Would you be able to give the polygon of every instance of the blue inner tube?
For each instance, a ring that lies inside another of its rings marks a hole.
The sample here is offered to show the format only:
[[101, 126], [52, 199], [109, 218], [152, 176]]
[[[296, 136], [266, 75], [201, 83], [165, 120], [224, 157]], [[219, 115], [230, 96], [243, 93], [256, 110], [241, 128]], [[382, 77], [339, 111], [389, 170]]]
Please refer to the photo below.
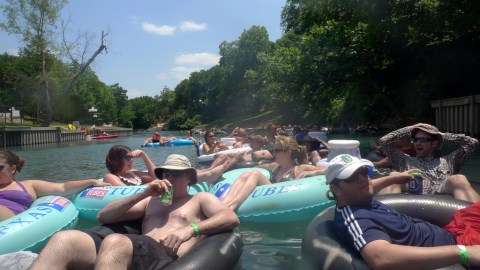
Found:
[[[354, 250], [347, 245], [339, 241], [334, 230], [333, 221], [335, 206], [331, 206], [316, 216], [309, 224], [304, 234], [302, 241], [302, 257], [312, 269], [336, 269], [340, 270], [355, 269], [370, 269], [361, 256]], [[452, 197], [443, 195], [417, 195], [392, 194], [388, 195], [375, 196], [375, 199], [394, 208], [398, 211], [412, 217], [419, 218], [440, 226], [448, 224], [454, 212], [469, 205], [469, 202], [453, 199]], [[464, 269], [460, 264], [457, 264], [443, 269]]]
[[[209, 269], [233, 269], [240, 259], [243, 249], [244, 244], [238, 228], [231, 231], [224, 232], [209, 236], [196, 245], [187, 253], [183, 256], [162, 269], [172, 270], [177, 269], [186, 270]], [[90, 230], [98, 233], [104, 237], [112, 233], [120, 233], [139, 234], [141, 229], [141, 220], [136, 220], [134, 221], [127, 221], [114, 224], [104, 224], [96, 227]]]
[[152, 143], [150, 142], [145, 145], [145, 147], [151, 147], [170, 146], [179, 146], [190, 145], [194, 145], [194, 141], [189, 139], [177, 139], [173, 140], [163, 144], [161, 144], [158, 142]]

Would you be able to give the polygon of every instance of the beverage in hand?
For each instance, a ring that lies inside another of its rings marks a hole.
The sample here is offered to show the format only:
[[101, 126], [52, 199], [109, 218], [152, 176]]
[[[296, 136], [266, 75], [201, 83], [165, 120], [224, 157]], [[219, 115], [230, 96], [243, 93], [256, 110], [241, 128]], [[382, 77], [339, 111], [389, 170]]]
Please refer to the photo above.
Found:
[[423, 178], [421, 174], [419, 173], [411, 173], [412, 177], [413, 175], [414, 177], [409, 183], [409, 193], [412, 194], [422, 194], [423, 190]]
[[161, 202], [165, 205], [170, 206], [172, 205], [173, 195], [173, 188], [174, 187], [170, 186], [168, 187], [168, 191], [163, 192], [161, 196]]

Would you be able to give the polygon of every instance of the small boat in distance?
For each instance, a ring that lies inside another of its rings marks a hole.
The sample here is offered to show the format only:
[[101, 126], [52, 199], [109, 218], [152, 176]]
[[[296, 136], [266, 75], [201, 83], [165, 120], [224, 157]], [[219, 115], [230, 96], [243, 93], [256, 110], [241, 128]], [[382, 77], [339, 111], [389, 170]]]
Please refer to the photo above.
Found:
[[92, 139], [107, 139], [116, 138], [119, 136], [115, 134], [103, 134], [101, 135], [97, 135], [92, 137]]

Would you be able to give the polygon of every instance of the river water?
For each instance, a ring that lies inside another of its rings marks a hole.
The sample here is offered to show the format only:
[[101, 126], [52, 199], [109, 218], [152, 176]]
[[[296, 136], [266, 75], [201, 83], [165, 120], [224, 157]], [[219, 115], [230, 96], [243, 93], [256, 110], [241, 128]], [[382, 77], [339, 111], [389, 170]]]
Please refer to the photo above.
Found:
[[[112, 145], [117, 144], [126, 145], [133, 149], [138, 149], [145, 139], [151, 136], [151, 132], [137, 132], [132, 136], [114, 139], [71, 142], [31, 146], [13, 147], [7, 148], [26, 160], [26, 164], [20, 173], [16, 175], [18, 180], [31, 179], [41, 179], [56, 182], [62, 182], [74, 179], [101, 178], [107, 171], [105, 164], [106, 154]], [[241, 223], [240, 228], [245, 246], [240, 262], [235, 269], [260, 269], [264, 270], [275, 269], [302, 269], [301, 254], [301, 239], [308, 222], [273, 223], [267, 224]], [[183, 154], [192, 161], [196, 160], [195, 146], [178, 146], [176, 147], [164, 147], [142, 148], [157, 166], [163, 164], [167, 156], [173, 153]], [[480, 154], [478, 150], [465, 164], [462, 171], [471, 181], [480, 182]], [[378, 138], [378, 136], [353, 136], [330, 135], [328, 139], [355, 139], [360, 141], [362, 156], [366, 155], [369, 150], [369, 140]], [[162, 136], [173, 136], [180, 137], [185, 136], [177, 132], [163, 132]], [[140, 160], [134, 167], [141, 170], [146, 169]], [[91, 225], [80, 220], [79, 227], [84, 228]], [[199, 139], [203, 141], [203, 137], [195, 136]], [[193, 163], [197, 168], [202, 166]]]

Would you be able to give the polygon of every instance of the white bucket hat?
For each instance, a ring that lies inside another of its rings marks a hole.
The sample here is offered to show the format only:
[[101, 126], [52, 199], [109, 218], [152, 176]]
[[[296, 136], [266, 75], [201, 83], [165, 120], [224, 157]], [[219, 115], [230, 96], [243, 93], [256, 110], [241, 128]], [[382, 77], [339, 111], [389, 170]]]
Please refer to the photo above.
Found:
[[196, 184], [197, 182], [197, 176], [196, 169], [192, 167], [190, 162], [188, 158], [185, 156], [177, 154], [173, 154], [168, 156], [163, 166], [157, 167], [155, 170], [155, 174], [159, 179], [163, 179], [163, 171], [166, 170], [187, 171], [190, 175], [191, 180], [190, 185]]
[[346, 179], [350, 177], [357, 169], [363, 166], [369, 166], [373, 167], [374, 166], [372, 162], [368, 160], [355, 157], [348, 154], [342, 154], [333, 158], [329, 163], [326, 173], [326, 178], [327, 184], [331, 184], [334, 179]]

